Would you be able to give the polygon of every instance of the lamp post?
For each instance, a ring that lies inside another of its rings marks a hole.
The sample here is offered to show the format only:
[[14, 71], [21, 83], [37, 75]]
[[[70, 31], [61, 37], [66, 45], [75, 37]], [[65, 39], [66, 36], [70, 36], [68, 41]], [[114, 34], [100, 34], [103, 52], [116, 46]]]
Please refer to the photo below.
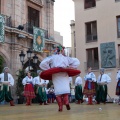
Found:
[[27, 56], [29, 63], [29, 72], [30, 70], [30, 64], [31, 56], [32, 52], [30, 48], [29, 48], [27, 52]]
[[[28, 67], [29, 69], [30, 72], [30, 63], [32, 56], [31, 58], [32, 52], [33, 51], [29, 48], [27, 52], [27, 56], [29, 63]], [[20, 59], [20, 60], [23, 66], [24, 60], [25, 55], [23, 51], [21, 51], [20, 55], [19, 53]], [[36, 64], [38, 60], [38, 58], [36, 54], [33, 56], [33, 63], [35, 63]]]
[[35, 63], [36, 64], [38, 60], [38, 56], [37, 58], [36, 53], [33, 57], [33, 63]]
[[20, 55], [19, 53], [20, 59], [20, 60], [23, 66], [24, 60], [25, 55], [23, 51], [21, 51]]

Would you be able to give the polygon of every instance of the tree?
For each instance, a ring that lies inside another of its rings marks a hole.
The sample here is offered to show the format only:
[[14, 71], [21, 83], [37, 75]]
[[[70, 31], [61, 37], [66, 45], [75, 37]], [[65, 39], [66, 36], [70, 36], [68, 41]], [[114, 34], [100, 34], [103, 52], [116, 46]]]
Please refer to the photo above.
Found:
[[16, 85], [16, 93], [18, 97], [18, 104], [23, 104], [24, 100], [23, 91], [24, 91], [24, 87], [22, 83], [23, 78], [27, 75], [26, 74], [24, 70], [18, 70], [18, 74], [17, 77], [18, 77]]
[[16, 85], [17, 89], [16, 87], [16, 93], [18, 97], [19, 95], [19, 98], [22, 94], [24, 90], [24, 87], [22, 83], [23, 78], [27, 75], [26, 74], [24, 70], [19, 70], [19, 72], [17, 76], [18, 77]]

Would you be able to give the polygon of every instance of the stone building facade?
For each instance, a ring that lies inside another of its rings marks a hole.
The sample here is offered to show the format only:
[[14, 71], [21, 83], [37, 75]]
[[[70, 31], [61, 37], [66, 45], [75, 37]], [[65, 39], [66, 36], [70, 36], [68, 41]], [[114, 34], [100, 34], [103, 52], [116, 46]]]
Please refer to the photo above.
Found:
[[76, 57], [76, 45], [75, 32], [75, 21], [73, 20], [72, 19], [70, 24], [71, 30], [71, 53], [72, 57]]
[[55, 41], [61, 44], [62, 46], [63, 44], [63, 36], [61, 36], [60, 32], [54, 31], [54, 37]]
[[[31, 66], [35, 68], [35, 70], [39, 69], [39, 65], [42, 59], [51, 53], [51, 52], [55, 45], [60, 43], [55, 42], [54, 37], [54, 0], [0, 0], [0, 15], [3, 16], [5, 21], [4, 26], [4, 42], [0, 42], [0, 58], [1, 56], [4, 60], [4, 66], [8, 66], [10, 69], [11, 74], [12, 74], [15, 79], [15, 83], [16, 85], [16, 71], [22, 68], [22, 66], [25, 70], [28, 66], [28, 60], [26, 52], [28, 49], [29, 47], [32, 51], [33, 50], [33, 54], [32, 57], [35, 54], [37, 54], [38, 58], [38, 62], [35, 66], [32, 62], [32, 58], [31, 61]], [[47, 53], [43, 51], [44, 52], [35, 51], [33, 49], [33, 36], [34, 36], [33, 31], [33, 26], [39, 28], [44, 31], [45, 35], [44, 37], [45, 43], [44, 49], [47, 50]], [[25, 56], [24, 65], [21, 64], [19, 55], [22, 49], [26, 55]], [[15, 86], [13, 88], [13, 95], [15, 95]]]
[[[73, 33], [72, 38], [73, 44], [72, 42], [73, 49], [74, 47], [74, 42], [76, 45], [76, 57], [79, 58], [79, 59], [81, 63], [79, 69], [83, 72], [81, 73], [82, 79], [86, 73], [87, 67], [91, 66], [93, 71], [96, 75], [96, 77], [98, 77], [100, 67], [105, 68], [105, 73], [106, 73], [111, 77], [112, 81], [108, 86], [109, 90], [108, 89], [108, 94], [112, 97], [117, 97], [115, 94], [116, 86], [117, 82], [116, 81], [116, 76], [118, 69], [120, 66], [120, 16], [120, 0], [73, 0], [75, 5], [75, 24], [71, 23], [71, 31], [75, 31], [75, 39]], [[75, 56], [74, 53], [73, 56]]]

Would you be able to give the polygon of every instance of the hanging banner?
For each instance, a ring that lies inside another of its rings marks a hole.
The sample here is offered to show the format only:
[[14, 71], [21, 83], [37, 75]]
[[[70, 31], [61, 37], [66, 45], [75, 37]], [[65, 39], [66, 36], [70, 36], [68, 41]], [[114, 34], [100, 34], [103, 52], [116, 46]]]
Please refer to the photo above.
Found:
[[37, 51], [38, 52], [42, 52], [43, 49], [45, 44], [45, 39], [44, 41], [45, 35], [45, 31], [39, 28], [35, 27], [33, 27], [33, 50]]
[[5, 21], [3, 16], [1, 14], [0, 17], [0, 43], [4, 43], [5, 30], [5, 24], [4, 26]]

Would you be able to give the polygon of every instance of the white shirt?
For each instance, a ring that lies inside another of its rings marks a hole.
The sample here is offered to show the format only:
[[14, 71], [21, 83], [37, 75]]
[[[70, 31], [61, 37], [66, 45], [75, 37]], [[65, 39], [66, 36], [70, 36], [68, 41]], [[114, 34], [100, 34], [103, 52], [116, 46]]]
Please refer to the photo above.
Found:
[[61, 72], [59, 73], [53, 74], [52, 78], [54, 86], [55, 94], [55, 95], [59, 95], [63, 94], [70, 93], [69, 79], [69, 77], [67, 73]]
[[49, 80], [44, 80], [47, 85], [49, 82]]
[[30, 79], [27, 75], [22, 81], [23, 86], [24, 85], [32, 83], [33, 85], [34, 83], [34, 81], [32, 75]]
[[55, 89], [54, 91], [54, 88], [50, 88], [49, 87], [48, 92], [50, 92], [54, 93]]
[[80, 85], [82, 85], [82, 79], [79, 75], [75, 80], [75, 86]]
[[14, 79], [11, 74], [8, 73], [8, 81], [4, 81], [4, 73], [2, 73], [0, 74], [1, 82], [9, 82], [12, 87], [14, 84]]
[[[98, 84], [107, 84], [111, 82], [111, 78], [106, 74], [104, 74], [103, 73], [102, 78], [100, 74], [97, 81]], [[100, 79], [101, 79], [101, 80], [100, 81]]]
[[72, 83], [72, 77], [69, 77], [69, 83]]
[[[37, 84], [37, 85], [48, 84], [49, 81], [41, 79], [38, 75], [37, 77], [34, 78], [34, 85]], [[46, 81], [47, 81], [47, 82], [46, 83]]]
[[48, 94], [49, 89], [46, 89], [46, 94]]
[[65, 56], [64, 56], [61, 54], [55, 54], [57, 55], [53, 55], [44, 59], [40, 64], [40, 68], [44, 70], [45, 70], [56, 67], [60, 67], [64, 68], [69, 67], [77, 68], [80, 64], [80, 62], [77, 58], [73, 58]]
[[117, 83], [120, 78], [120, 69], [117, 73], [116, 77]]
[[[57, 55], [53, 55], [50, 57], [45, 58], [40, 64], [40, 68], [44, 70], [45, 70], [56, 67], [60, 67], [64, 68], [69, 67], [76, 68], [80, 65], [80, 61], [76, 58], [72, 58], [70, 57], [64, 56], [61, 54], [55, 54]], [[59, 95], [63, 94], [70, 93], [69, 78], [68, 74], [65, 72], [62, 72], [58, 73], [52, 75], [52, 80], [54, 85], [55, 95]]]
[[87, 78], [91, 78], [93, 82], [96, 82], [96, 77], [94, 73], [92, 72], [89, 73], [88, 72], [84, 78], [85, 81], [87, 81]]

